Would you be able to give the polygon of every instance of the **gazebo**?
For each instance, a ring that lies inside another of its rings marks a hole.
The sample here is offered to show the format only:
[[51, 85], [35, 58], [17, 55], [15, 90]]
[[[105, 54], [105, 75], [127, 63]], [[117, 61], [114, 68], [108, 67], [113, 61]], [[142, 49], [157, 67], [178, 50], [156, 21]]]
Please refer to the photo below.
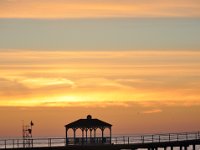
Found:
[[[88, 115], [86, 119], [80, 119], [69, 124], [65, 125], [66, 131], [66, 145], [73, 144], [107, 144], [111, 144], [112, 130], [112, 125], [103, 121], [102, 121], [98, 119], [93, 119], [91, 115]], [[77, 129], [81, 129], [82, 133], [82, 137], [80, 138], [76, 138], [76, 131]], [[110, 132], [110, 136], [108, 137], [104, 137], [104, 131], [107, 127], [108, 128]], [[68, 137], [68, 130], [71, 129], [73, 130], [73, 135], [75, 135], [71, 138]], [[101, 130], [101, 137], [97, 137], [96, 134], [96, 130], [99, 129]], [[88, 130], [89, 132], [89, 137], [88, 134]]]

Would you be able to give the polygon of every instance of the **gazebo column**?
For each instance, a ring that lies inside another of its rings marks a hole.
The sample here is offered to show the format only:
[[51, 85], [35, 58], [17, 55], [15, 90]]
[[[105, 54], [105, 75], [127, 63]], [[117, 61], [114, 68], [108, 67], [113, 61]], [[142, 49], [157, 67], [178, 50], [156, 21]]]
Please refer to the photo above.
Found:
[[88, 129], [86, 127], [86, 143], [87, 145], [88, 138], [87, 133]]
[[102, 143], [104, 143], [103, 138], [104, 140], [104, 129], [106, 128], [101, 128], [102, 134]]
[[68, 128], [66, 128], [66, 145], [68, 145]]
[[74, 136], [74, 144], [76, 144], [76, 128], [73, 128]]
[[92, 130], [94, 129], [90, 128], [90, 143], [92, 143]]
[[96, 128], [94, 128], [94, 141], [96, 144]]
[[110, 145], [112, 142], [112, 128], [110, 126], [109, 130], [110, 128]]
[[82, 130], [82, 144], [84, 144], [84, 128], [80, 129]]

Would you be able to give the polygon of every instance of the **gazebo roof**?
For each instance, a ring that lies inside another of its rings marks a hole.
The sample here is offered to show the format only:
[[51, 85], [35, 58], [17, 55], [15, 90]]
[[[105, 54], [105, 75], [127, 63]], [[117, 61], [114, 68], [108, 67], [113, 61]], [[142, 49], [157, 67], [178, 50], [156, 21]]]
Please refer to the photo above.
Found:
[[108, 128], [112, 126], [112, 125], [106, 122], [102, 121], [98, 119], [92, 119], [92, 117], [93, 116], [89, 115], [88, 114], [87, 119], [80, 119], [71, 123], [70, 123], [64, 126], [67, 128], [104, 128], [108, 127]]

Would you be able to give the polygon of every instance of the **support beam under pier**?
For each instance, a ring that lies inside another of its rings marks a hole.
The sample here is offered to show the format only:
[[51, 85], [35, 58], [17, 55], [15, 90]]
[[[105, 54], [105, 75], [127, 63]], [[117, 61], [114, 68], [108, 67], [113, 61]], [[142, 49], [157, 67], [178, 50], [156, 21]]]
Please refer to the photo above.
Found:
[[187, 150], [188, 147], [186, 146], [185, 145], [184, 150]]
[[193, 150], [197, 149], [196, 148], [196, 145], [194, 143], [193, 148]]

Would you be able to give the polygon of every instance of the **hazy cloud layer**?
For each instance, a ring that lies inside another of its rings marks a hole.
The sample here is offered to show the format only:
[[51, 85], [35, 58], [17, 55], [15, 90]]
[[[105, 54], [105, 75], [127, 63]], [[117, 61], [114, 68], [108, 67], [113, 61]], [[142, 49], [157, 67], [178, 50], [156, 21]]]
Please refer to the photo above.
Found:
[[40, 50], [70, 50], [80, 50], [89, 51], [87, 50], [99, 51], [104, 50], [108, 51], [113, 50], [200, 50], [200, 19], [196, 18], [179, 18], [175, 19], [169, 18], [135, 19], [131, 18], [123, 19], [116, 19], [0, 19], [0, 49], [24, 49], [22, 50], [30, 49], [39, 51]]

